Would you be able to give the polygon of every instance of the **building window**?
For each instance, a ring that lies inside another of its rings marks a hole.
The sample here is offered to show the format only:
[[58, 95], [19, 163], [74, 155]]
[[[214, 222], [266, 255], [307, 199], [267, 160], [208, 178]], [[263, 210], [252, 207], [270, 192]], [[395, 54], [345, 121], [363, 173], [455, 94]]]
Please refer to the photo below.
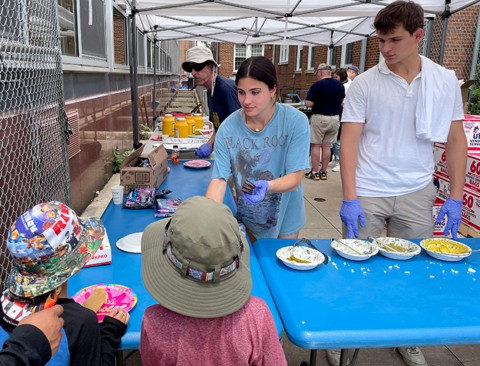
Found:
[[344, 45], [342, 46], [341, 65], [342, 67], [351, 65], [353, 62], [353, 52], [354, 44], [352, 43], [348, 43], [350, 44]]
[[148, 38], [147, 41], [147, 67], [150, 68], [152, 67], [152, 56], [153, 58], [152, 49], [152, 43]]
[[81, 38], [82, 46], [82, 55], [97, 58], [106, 59], [106, 52], [105, 21], [104, 0], [91, 0], [91, 9], [89, 5], [90, 2], [84, 1], [79, 1], [80, 7]]
[[264, 48], [263, 45], [251, 45], [247, 46], [243, 45], [235, 45], [234, 50], [234, 71], [237, 71], [238, 69], [245, 60], [253, 56], [263, 56], [264, 52]]
[[[62, 55], [69, 56], [78, 56], [77, 45], [76, 19], [75, 14], [75, 0], [57, 0], [58, 16], [59, 21], [60, 41]], [[10, 19], [15, 19], [15, 17], [10, 17]]]
[[247, 47], [244, 45], [238, 45], [236, 44], [234, 48], [234, 71], [237, 71], [242, 63], [246, 60], [247, 56], [246, 55]]
[[328, 48], [327, 55], [327, 63], [331, 65], [332, 66], [336, 67], [337, 51], [337, 47], [332, 47], [334, 48]]
[[310, 70], [314, 69], [315, 65], [315, 46], [309, 46], [308, 51], [308, 64], [307, 69]]
[[156, 67], [157, 71], [160, 71], [160, 53], [159, 48], [157, 45], [155, 48], [155, 57]]
[[297, 46], [297, 50], [296, 65], [296, 69], [297, 71], [301, 71], [302, 67], [303, 57], [303, 46]]
[[126, 65], [127, 63], [127, 34], [128, 34], [127, 27], [126, 19], [121, 12], [114, 7], [113, 10], [113, 16], [114, 38], [114, 59], [116, 64]]
[[144, 67], [145, 65], [145, 50], [144, 37], [142, 33], [138, 31], [137, 32], [137, 46], [138, 60], [138, 64], [139, 68], [140, 66]]
[[279, 63], [288, 63], [289, 50], [289, 46], [287, 45], [282, 45], [281, 44], [280, 49]]

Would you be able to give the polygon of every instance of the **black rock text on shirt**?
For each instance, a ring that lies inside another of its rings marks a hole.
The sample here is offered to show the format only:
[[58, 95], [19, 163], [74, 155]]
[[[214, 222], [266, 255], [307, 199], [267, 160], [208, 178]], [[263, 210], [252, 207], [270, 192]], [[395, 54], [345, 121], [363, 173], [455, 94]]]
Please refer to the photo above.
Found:
[[242, 148], [247, 150], [254, 149], [258, 150], [268, 148], [281, 146], [280, 147], [286, 146], [288, 138], [288, 135], [282, 135], [278, 136], [274, 135], [270, 137], [265, 137], [258, 139], [256, 138], [254, 139], [246, 137], [242, 139], [238, 137], [234, 143], [234, 137], [225, 137], [224, 139], [226, 147], [230, 149]]

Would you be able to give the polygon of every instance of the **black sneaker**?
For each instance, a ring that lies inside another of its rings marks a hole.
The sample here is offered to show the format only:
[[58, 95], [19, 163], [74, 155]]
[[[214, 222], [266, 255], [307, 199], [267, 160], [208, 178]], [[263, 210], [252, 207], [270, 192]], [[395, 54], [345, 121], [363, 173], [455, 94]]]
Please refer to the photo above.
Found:
[[306, 178], [311, 179], [316, 181], [320, 180], [320, 177], [318, 171], [317, 173], [313, 173], [313, 170], [308, 173], [306, 174], [305, 175]]
[[[320, 172], [320, 174], [319, 179], [323, 180], [327, 180], [327, 172]], [[318, 176], [318, 173], [317, 174]]]

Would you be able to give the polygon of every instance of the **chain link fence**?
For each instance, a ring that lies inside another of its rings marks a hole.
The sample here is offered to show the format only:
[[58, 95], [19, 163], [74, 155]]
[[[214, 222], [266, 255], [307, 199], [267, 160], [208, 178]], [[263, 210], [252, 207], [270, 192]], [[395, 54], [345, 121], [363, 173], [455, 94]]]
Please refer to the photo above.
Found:
[[0, 0], [0, 175], [0, 237], [2, 241], [0, 248], [0, 288], [5, 289], [5, 281], [12, 268], [9, 254], [6, 247], [6, 240], [10, 226], [17, 217], [36, 204], [53, 200], [57, 200], [70, 205], [70, 183], [67, 147], [68, 135], [68, 125], [64, 109], [61, 51], [59, 45], [57, 2], [53, 0]]

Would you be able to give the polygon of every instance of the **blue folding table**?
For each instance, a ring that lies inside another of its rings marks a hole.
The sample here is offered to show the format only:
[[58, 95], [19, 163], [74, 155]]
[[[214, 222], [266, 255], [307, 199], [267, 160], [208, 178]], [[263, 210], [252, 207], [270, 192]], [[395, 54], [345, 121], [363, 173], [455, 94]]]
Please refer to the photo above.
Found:
[[[101, 218], [106, 228], [112, 249], [112, 264], [108, 265], [88, 268], [83, 269], [69, 281], [69, 295], [73, 296], [76, 292], [85, 287], [100, 283], [113, 284], [118, 284], [129, 287], [136, 293], [138, 301], [134, 309], [130, 313], [130, 319], [127, 331], [123, 338], [119, 350], [135, 350], [139, 348], [141, 323], [145, 309], [156, 302], [148, 293], [144, 287], [141, 277], [141, 254], [134, 254], [125, 252], [118, 249], [115, 244], [122, 237], [137, 232], [141, 232], [151, 223], [159, 219], [155, 218], [153, 209], [132, 210], [122, 209], [121, 205], [115, 205], [111, 201]], [[185, 168], [182, 163], [178, 165], [169, 165], [171, 170], [159, 189], [169, 189], [173, 191], [169, 196], [184, 200], [195, 195], [204, 195], [209, 184], [212, 172], [214, 161], [210, 161], [213, 166], [207, 169], [193, 169]], [[283, 335], [283, 328], [280, 318], [266, 283], [253, 249], [251, 251], [250, 265], [253, 284], [252, 295], [263, 299], [269, 307], [275, 321], [279, 338]], [[236, 205], [230, 192], [227, 188], [224, 202], [232, 211], [236, 215]]]
[[[300, 271], [288, 268], [276, 257], [277, 250], [285, 246], [293, 245], [296, 240], [264, 239], [255, 242], [253, 246], [283, 323], [288, 338], [297, 346], [311, 350], [311, 366], [315, 365], [316, 349], [351, 349], [385, 347], [445, 345], [452, 344], [474, 344], [480, 342], [480, 312], [477, 307], [480, 297], [480, 253], [475, 253], [459, 262], [448, 262], [431, 258], [423, 249], [421, 254], [407, 261], [393, 260], [378, 254], [365, 261], [357, 262], [341, 258], [330, 246], [330, 240], [311, 240], [320, 250], [332, 258], [330, 263], [308, 271]], [[474, 249], [480, 248], [480, 239], [459, 239]], [[342, 351], [341, 365], [346, 365], [346, 352]], [[411, 240], [417, 243], [421, 240]]]

